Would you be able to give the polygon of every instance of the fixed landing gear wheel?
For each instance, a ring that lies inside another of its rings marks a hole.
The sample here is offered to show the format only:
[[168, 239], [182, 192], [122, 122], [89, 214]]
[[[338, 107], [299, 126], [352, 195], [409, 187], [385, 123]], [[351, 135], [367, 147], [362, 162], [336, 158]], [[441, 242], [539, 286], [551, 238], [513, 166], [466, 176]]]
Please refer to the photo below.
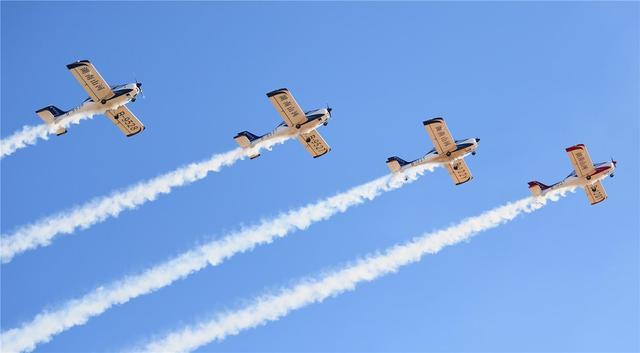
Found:
[[101, 102], [102, 104], [106, 104], [107, 100], [106, 102], [106, 99], [102, 99]]
[[586, 178], [587, 180], [591, 180], [591, 176], [587, 176]]
[[614, 176], [614, 174], [610, 174], [610, 177], [613, 178]]
[[475, 150], [474, 152], [471, 153], [474, 157], [476, 154]]
[[305, 142], [306, 141], [308, 144], [311, 140], [311, 138], [306, 138]]
[[453, 167], [454, 170], [458, 170], [458, 166], [457, 165]]
[[131, 102], [135, 102], [136, 100], [136, 98], [132, 98], [131, 101]]
[[448, 157], [451, 156], [451, 152], [446, 152], [446, 156]]
[[300, 129], [301, 125], [299, 124], [297, 124], [295, 125], [296, 129]]
[[594, 187], [592, 187], [591, 190], [593, 192], [595, 192], [597, 189]]
[[324, 121], [323, 126], [327, 126], [328, 124], [329, 123], [325, 122]]

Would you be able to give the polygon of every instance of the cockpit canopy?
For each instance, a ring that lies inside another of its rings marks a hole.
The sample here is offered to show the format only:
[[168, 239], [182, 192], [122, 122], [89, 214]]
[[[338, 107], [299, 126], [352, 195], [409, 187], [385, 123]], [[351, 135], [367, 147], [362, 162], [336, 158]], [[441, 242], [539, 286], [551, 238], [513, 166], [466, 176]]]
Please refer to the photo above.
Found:
[[124, 88], [127, 84], [118, 84], [120, 85], [115, 85], [110, 87], [111, 89], [115, 91], [116, 90]]

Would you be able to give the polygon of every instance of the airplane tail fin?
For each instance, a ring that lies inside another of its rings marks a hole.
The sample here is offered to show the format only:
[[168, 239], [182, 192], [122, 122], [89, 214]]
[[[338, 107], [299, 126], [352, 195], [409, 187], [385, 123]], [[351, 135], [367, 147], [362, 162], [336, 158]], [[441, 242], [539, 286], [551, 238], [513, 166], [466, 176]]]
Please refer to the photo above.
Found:
[[[68, 112], [61, 110], [61, 109], [51, 105], [36, 111], [37, 115], [47, 124], [49, 125], [53, 124], [57, 122], [56, 118]], [[59, 136], [66, 133], [67, 129], [61, 126], [55, 133]]]
[[544, 190], [548, 189], [551, 187], [537, 181], [532, 181], [528, 183], [529, 187], [530, 190], [533, 196], [540, 196]]
[[[242, 131], [235, 136], [234, 139], [238, 144], [241, 147], [246, 149], [252, 147], [253, 142], [261, 137], [251, 133], [247, 131]], [[250, 150], [248, 155], [251, 160], [260, 156], [260, 154], [257, 150], [253, 151]]]
[[400, 170], [401, 168], [409, 163], [399, 157], [393, 156], [387, 159], [386, 163], [391, 172], [396, 172]]

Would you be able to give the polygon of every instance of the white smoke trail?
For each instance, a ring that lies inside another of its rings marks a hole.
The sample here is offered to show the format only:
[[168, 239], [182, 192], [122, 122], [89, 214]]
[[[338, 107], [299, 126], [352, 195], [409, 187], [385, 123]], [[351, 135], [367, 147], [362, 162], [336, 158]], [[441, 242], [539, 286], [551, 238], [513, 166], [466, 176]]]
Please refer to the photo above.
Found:
[[435, 165], [415, 167], [403, 174], [385, 176], [353, 188], [347, 191], [280, 215], [273, 219], [263, 221], [259, 224], [228, 235], [222, 238], [200, 246], [153, 267], [138, 275], [128, 277], [106, 286], [102, 286], [82, 297], [65, 303], [60, 309], [41, 313], [31, 321], [17, 328], [3, 332], [0, 336], [0, 343], [4, 351], [32, 351], [37, 344], [51, 340], [53, 336], [75, 326], [84, 324], [90, 318], [104, 312], [115, 305], [125, 303], [132, 299], [155, 291], [208, 266], [215, 266], [234, 255], [251, 250], [257, 245], [270, 243], [277, 238], [281, 238], [296, 230], [304, 230], [315, 222], [325, 220], [338, 213], [344, 212], [349, 208], [375, 198], [384, 192], [396, 189], [409, 182], [413, 181], [426, 170], [433, 170]]
[[556, 200], [565, 193], [561, 191], [550, 195], [536, 198], [530, 197], [495, 208], [480, 215], [466, 219], [456, 225], [415, 238], [407, 243], [389, 248], [384, 253], [372, 255], [347, 266], [318, 278], [303, 281], [292, 287], [284, 289], [275, 294], [258, 297], [253, 303], [239, 310], [221, 314], [209, 322], [203, 322], [174, 332], [133, 351], [162, 352], [188, 352], [216, 340], [221, 340], [230, 335], [235, 335], [244, 330], [277, 320], [292, 311], [353, 289], [360, 283], [374, 280], [386, 274], [397, 271], [401, 267], [420, 260], [423, 255], [436, 253], [445, 247], [468, 239], [478, 233], [498, 226], [513, 219], [521, 213], [528, 213], [538, 209], [545, 205], [548, 199]]
[[[210, 159], [196, 163], [189, 164], [171, 172], [161, 175], [105, 197], [98, 198], [80, 206], [40, 220], [20, 228], [11, 234], [2, 236], [0, 240], [0, 256], [3, 263], [7, 263], [16, 255], [28, 250], [48, 245], [57, 234], [69, 234], [79, 229], [85, 229], [110, 217], [116, 217], [122, 211], [135, 208], [147, 202], [155, 200], [159, 194], [168, 194], [173, 188], [185, 185], [204, 178], [211, 172], [216, 172], [225, 166], [229, 166], [240, 160], [245, 158], [245, 151], [240, 147], [225, 153], [213, 155]], [[282, 143], [289, 138], [285, 137], [271, 140], [257, 146], [258, 149], [264, 148], [269, 149], [277, 144]]]
[[34, 126], [24, 126], [22, 130], [18, 131], [11, 135], [0, 140], [0, 158], [10, 155], [18, 150], [34, 144], [40, 139], [48, 140], [50, 134], [55, 134], [59, 128], [66, 128], [74, 124], [78, 124], [83, 120], [93, 118], [94, 115], [104, 114], [107, 110], [116, 109], [120, 105], [109, 105], [105, 106], [92, 103], [86, 103], [72, 111], [65, 117], [57, 123], [49, 125], [45, 124]]

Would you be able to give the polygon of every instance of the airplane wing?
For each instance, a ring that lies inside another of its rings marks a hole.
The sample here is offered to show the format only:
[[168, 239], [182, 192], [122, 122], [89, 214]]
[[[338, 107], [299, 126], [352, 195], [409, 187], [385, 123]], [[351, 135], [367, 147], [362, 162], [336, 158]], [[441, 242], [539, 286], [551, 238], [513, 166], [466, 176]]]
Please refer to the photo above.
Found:
[[311, 132], [299, 135], [298, 139], [305, 147], [310, 154], [315, 158], [319, 157], [329, 152], [331, 149], [327, 144], [319, 133], [315, 130], [311, 131]]
[[587, 151], [586, 147], [582, 144], [580, 144], [567, 148], [566, 150], [578, 177], [582, 177], [584, 176], [593, 174], [595, 170], [593, 163]]
[[280, 114], [289, 127], [294, 127], [298, 125], [304, 124], [307, 120], [306, 116], [294, 98], [286, 88], [284, 88], [267, 93], [267, 96], [273, 105]]
[[113, 97], [114, 93], [106, 82], [91, 63], [87, 60], [83, 60], [67, 65], [67, 67], [93, 100], [95, 102], [99, 102]]
[[117, 125], [120, 130], [128, 137], [132, 136], [139, 133], [143, 131], [145, 127], [129, 109], [125, 106], [121, 106], [115, 110], [108, 110], [105, 114], [113, 123]]
[[456, 143], [442, 118], [435, 118], [422, 122], [431, 139], [433, 143], [438, 154], [444, 154], [455, 151], [456, 147]]
[[472, 175], [463, 159], [458, 159], [446, 165], [449, 173], [455, 184], [458, 185], [465, 183], [472, 179]]
[[600, 181], [598, 181], [592, 184], [584, 186], [585, 193], [586, 193], [590, 203], [594, 205], [603, 201], [608, 197]]

